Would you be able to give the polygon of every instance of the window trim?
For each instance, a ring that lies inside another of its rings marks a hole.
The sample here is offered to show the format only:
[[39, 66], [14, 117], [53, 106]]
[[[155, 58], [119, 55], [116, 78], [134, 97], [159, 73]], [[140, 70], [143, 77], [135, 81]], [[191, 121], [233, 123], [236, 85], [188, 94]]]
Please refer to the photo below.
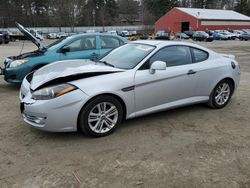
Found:
[[[193, 61], [193, 58], [190, 47], [192, 47], [188, 45], [176, 44], [172, 44], [174, 45], [165, 46], [159, 49], [153, 54], [152, 55], [152, 56], [147, 59], [146, 62], [139, 67], [138, 70], [149, 70], [147, 69], [142, 69], [142, 68], [144, 65], [145, 64], [149, 62], [151, 58], [161, 50], [166, 49], [164, 48], [179, 46], [183, 47], [187, 47], [189, 49], [191, 57], [191, 61], [192, 61], [190, 64], [191, 64], [195, 63]], [[178, 66], [182, 66], [187, 65], [189, 64], [184, 64], [182, 65], [176, 65]], [[172, 67], [177, 67], [175, 66], [169, 66]]]
[[[209, 59], [210, 54], [206, 51], [196, 47], [189, 46], [192, 58], [192, 63], [198, 63], [203, 62]], [[207, 58], [201, 61], [195, 61], [195, 57], [193, 49], [194, 51], [194, 49], [204, 52], [207, 54]]]
[[[125, 43], [118, 38], [119, 37], [111, 36], [104, 36], [100, 35], [99, 37], [100, 43], [100, 50], [105, 49], [114, 49], [120, 46], [121, 46], [122, 42], [123, 44]], [[101, 44], [101, 38], [104, 37], [115, 39], [118, 40], [119, 44], [119, 46], [110, 48], [106, 47], [107, 48], [103, 48]]]
[[[63, 48], [68, 46], [74, 42], [76, 42], [78, 40], [82, 40], [83, 37], [88, 38], [86, 37], [90, 37], [95, 38], [95, 47], [92, 49], [86, 49], [83, 51], [93, 50], [97, 50], [97, 39], [95, 35], [91, 36], [93, 35], [85, 35], [87, 36], [82, 36], [74, 40], [72, 38], [72, 41], [70, 41], [66, 44], [62, 46], [59, 50], [59, 51]], [[70, 51], [69, 53], [77, 52], [82, 51], [84, 50], [78, 50], [76, 51]]]

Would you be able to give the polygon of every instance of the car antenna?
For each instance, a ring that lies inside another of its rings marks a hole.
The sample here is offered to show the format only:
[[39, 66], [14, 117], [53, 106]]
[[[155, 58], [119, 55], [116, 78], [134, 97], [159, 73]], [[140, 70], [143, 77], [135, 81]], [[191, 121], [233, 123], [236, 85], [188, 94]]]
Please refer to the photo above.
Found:
[[20, 56], [22, 52], [24, 48], [24, 46], [25, 40], [23, 40], [22, 48], [21, 49], [19, 54]]

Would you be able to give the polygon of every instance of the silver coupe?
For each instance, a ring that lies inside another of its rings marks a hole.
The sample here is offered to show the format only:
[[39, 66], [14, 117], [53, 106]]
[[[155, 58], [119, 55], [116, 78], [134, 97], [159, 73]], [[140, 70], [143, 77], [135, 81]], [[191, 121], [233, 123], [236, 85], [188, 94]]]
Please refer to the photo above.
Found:
[[183, 42], [165, 41], [136, 41], [117, 48], [98, 61], [84, 60], [70, 60], [57, 62], [46, 66], [26, 76], [22, 84], [20, 92], [21, 107], [21, 111], [24, 121], [36, 128], [47, 131], [56, 132], [67, 132], [81, 130], [87, 135], [96, 137], [105, 136], [113, 132], [124, 119], [128, 119], [172, 108], [198, 103], [206, 103], [211, 107], [217, 109], [222, 108], [227, 105], [231, 97], [239, 84], [240, 78], [240, 68], [238, 63], [233, 55], [220, 54], [195, 44]]

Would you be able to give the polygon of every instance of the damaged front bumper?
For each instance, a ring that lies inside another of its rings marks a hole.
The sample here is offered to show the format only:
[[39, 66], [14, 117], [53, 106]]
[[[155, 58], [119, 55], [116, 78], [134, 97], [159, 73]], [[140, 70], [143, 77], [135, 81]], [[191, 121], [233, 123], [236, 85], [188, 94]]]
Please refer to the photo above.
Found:
[[47, 100], [36, 100], [32, 99], [32, 92], [30, 89], [30, 83], [25, 77], [21, 87], [19, 96], [20, 100], [21, 113], [24, 121], [33, 127], [42, 130], [50, 132], [72, 132], [77, 131], [78, 116], [82, 108], [85, 103], [89, 98], [85, 93], [78, 89], [59, 97], [53, 99]]

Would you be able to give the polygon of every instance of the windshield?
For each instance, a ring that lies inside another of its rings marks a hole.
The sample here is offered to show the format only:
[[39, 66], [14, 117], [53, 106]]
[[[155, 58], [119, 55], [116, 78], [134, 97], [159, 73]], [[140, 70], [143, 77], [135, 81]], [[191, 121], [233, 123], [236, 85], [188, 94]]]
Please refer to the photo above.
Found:
[[55, 46], [60, 43], [67, 38], [65, 37], [64, 37], [60, 39], [55, 41], [55, 42], [52, 43], [46, 46], [47, 49], [51, 48], [49, 49], [51, 49]]
[[117, 68], [124, 69], [131, 69], [133, 68], [139, 63], [150, 53], [156, 48], [153, 46], [142, 44], [130, 43], [132, 44], [127, 44], [116, 49], [109, 53], [108, 55], [101, 59], [101, 61], [106, 62], [111, 65], [112, 65]]

